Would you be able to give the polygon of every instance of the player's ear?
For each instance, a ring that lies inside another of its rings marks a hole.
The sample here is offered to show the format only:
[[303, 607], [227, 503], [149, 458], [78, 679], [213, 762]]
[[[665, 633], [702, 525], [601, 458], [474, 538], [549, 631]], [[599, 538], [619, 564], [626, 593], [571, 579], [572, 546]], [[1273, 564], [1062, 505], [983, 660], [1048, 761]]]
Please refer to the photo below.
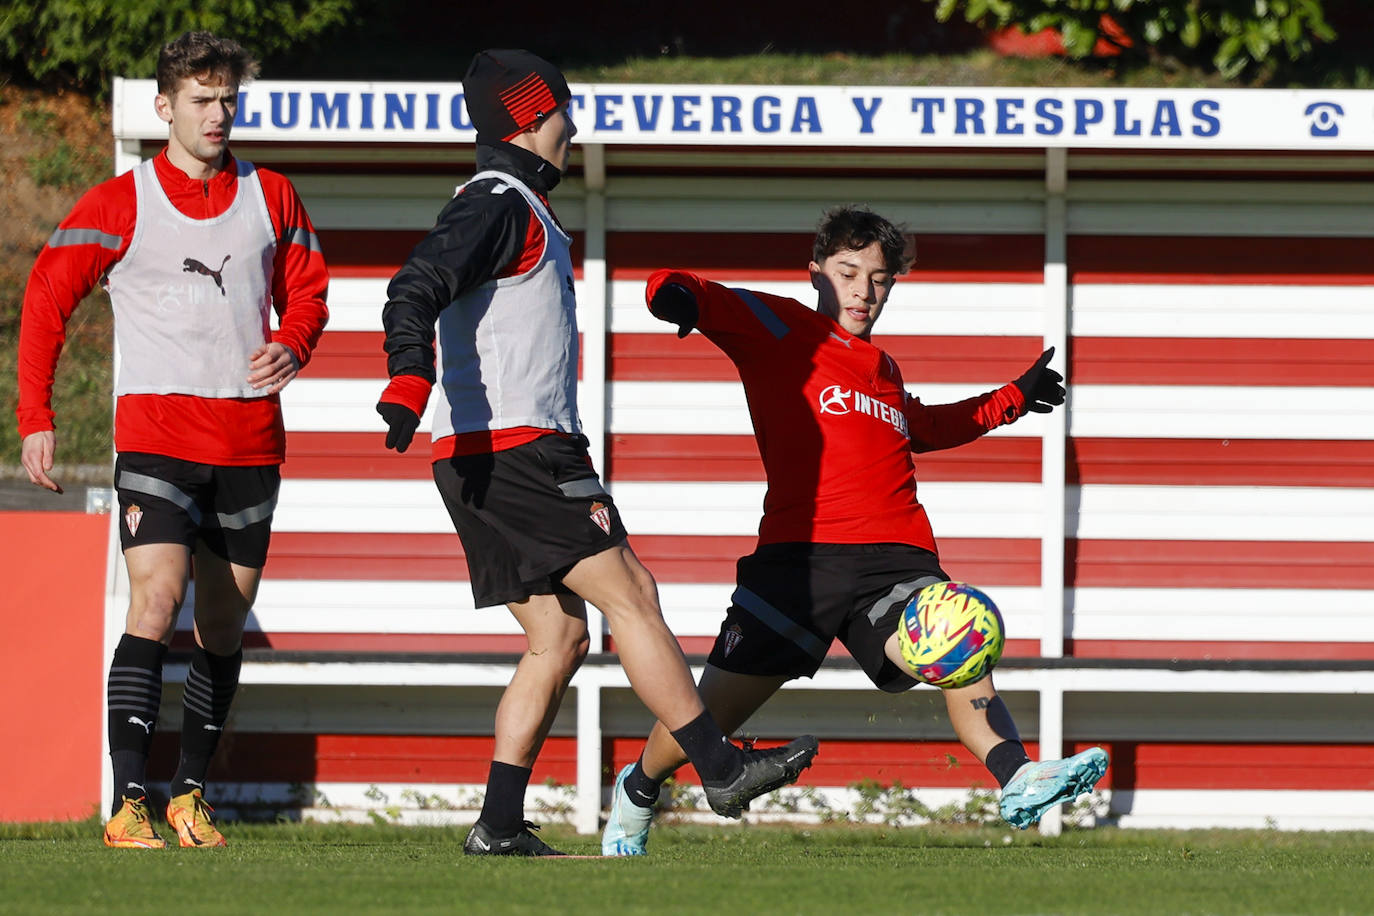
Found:
[[154, 99], [154, 107], [157, 114], [160, 119], [167, 123], [171, 123], [172, 119], [172, 102], [170, 94], [158, 93]]
[[808, 268], [810, 274], [811, 284], [815, 290], [819, 291], [821, 288], [820, 284], [823, 278], [823, 274], [821, 266], [813, 260], [809, 263]]

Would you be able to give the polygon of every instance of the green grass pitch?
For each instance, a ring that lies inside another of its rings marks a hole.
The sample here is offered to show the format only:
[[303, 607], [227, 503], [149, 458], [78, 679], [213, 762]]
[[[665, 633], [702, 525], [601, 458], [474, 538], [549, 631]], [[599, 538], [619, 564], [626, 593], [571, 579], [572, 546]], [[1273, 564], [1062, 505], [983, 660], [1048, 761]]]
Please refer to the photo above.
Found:
[[[1369, 913], [1374, 907], [1374, 835], [1361, 833], [1289, 833], [1273, 831], [1184, 831], [1071, 830], [1056, 838], [994, 828], [927, 828], [664, 825], [656, 829], [646, 859], [466, 859], [460, 850], [466, 829], [298, 824], [226, 824], [227, 849], [110, 850], [102, 846], [98, 821], [60, 825], [0, 825], [0, 913], [432, 913], [646, 914], [711, 913], [721, 916], [781, 913], [943, 914], [1074, 913], [1148, 914]], [[599, 840], [550, 825], [540, 835], [570, 854], [598, 854]]]

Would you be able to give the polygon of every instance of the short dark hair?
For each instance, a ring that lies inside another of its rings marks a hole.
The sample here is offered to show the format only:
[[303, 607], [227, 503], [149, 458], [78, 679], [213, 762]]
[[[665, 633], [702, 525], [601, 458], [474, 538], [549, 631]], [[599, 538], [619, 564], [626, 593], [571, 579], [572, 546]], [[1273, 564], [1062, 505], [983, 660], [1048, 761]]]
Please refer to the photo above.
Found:
[[156, 76], [159, 93], [169, 94], [175, 91], [182, 80], [189, 77], [218, 79], [229, 85], [236, 86], [254, 78], [259, 73], [259, 62], [245, 49], [235, 41], [218, 37], [207, 31], [189, 31], [163, 46], [160, 51], [156, 69]]
[[876, 242], [880, 245], [886, 267], [894, 275], [905, 273], [913, 258], [908, 254], [909, 242], [904, 227], [895, 224], [862, 205], [843, 205], [827, 210], [819, 223], [813, 245], [812, 259], [818, 264], [823, 263], [825, 259], [843, 250], [860, 250]]

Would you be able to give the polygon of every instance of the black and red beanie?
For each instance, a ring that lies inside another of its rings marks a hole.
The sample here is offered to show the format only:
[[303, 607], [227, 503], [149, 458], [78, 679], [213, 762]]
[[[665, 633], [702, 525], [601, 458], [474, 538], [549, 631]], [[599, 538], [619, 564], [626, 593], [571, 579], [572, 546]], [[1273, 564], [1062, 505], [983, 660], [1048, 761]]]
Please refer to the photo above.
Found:
[[480, 142], [508, 140], [551, 114], [570, 99], [571, 93], [561, 72], [551, 64], [528, 51], [516, 49], [493, 49], [476, 53], [462, 81], [466, 107]]

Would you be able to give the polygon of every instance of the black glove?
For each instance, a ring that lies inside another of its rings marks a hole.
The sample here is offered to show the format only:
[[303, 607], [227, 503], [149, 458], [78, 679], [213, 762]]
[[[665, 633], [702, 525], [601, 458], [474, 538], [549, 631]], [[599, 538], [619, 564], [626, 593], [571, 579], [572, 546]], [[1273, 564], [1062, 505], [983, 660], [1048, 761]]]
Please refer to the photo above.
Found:
[[699, 309], [694, 294], [684, 286], [674, 283], [668, 283], [661, 286], [654, 294], [649, 306], [651, 313], [661, 320], [678, 325], [677, 337], [684, 339], [696, 325], [699, 315]]
[[394, 449], [399, 453], [404, 453], [410, 445], [421, 419], [413, 410], [400, 404], [389, 402], [380, 402], [375, 408], [389, 426], [384, 445], [389, 449]]
[[1054, 354], [1056, 348], [1050, 347], [1044, 351], [1034, 365], [1014, 382], [1023, 395], [1025, 402], [1024, 412], [1049, 413], [1056, 406], [1064, 404], [1066, 397], [1066, 391], [1062, 384], [1064, 378], [1056, 371], [1047, 367]]

